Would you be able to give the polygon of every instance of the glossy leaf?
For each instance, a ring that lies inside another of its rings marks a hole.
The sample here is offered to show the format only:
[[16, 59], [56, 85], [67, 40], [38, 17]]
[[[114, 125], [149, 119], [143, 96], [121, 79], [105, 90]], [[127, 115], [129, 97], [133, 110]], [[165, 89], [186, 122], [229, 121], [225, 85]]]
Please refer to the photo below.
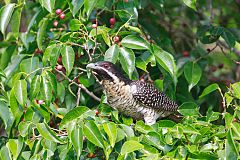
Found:
[[40, 92], [43, 98], [43, 100], [50, 101], [52, 98], [52, 87], [49, 81], [46, 76], [42, 76], [41, 81], [41, 87]]
[[104, 123], [103, 126], [104, 131], [107, 133], [110, 143], [111, 146], [114, 147], [117, 137], [117, 128], [115, 124], [112, 122], [108, 122], [110, 123]]
[[29, 128], [31, 124], [32, 123], [28, 121], [24, 122], [26, 121], [23, 121], [19, 123], [18, 128], [19, 131], [21, 136], [24, 137], [26, 137], [29, 133], [30, 132]]
[[70, 9], [72, 13], [72, 14], [74, 17], [83, 5], [84, 4], [84, 0], [72, 0], [70, 4], [69, 2]]
[[12, 89], [14, 89], [14, 93], [16, 98], [18, 102], [21, 106], [25, 106], [25, 104], [27, 100], [27, 82], [24, 80], [17, 80], [19, 81], [15, 82], [14, 88]]
[[183, 0], [184, 3], [189, 7], [196, 11], [196, 0]]
[[97, 2], [97, 0], [84, 0], [84, 10], [87, 16], [88, 19], [89, 17]]
[[104, 60], [107, 61], [114, 63], [116, 63], [118, 59], [119, 55], [119, 49], [118, 45], [115, 44], [111, 46], [105, 53]]
[[66, 69], [67, 77], [70, 74], [73, 68], [74, 63], [75, 59], [75, 53], [72, 47], [70, 46], [63, 46], [61, 49], [62, 61], [63, 65]]
[[81, 127], [76, 127], [71, 133], [71, 140], [74, 148], [77, 154], [78, 159], [79, 158], [82, 152], [83, 146], [83, 132]]
[[46, 31], [48, 23], [48, 19], [46, 18], [45, 18], [41, 21], [41, 25], [39, 27], [37, 34], [37, 44], [39, 49], [42, 50], [43, 50], [43, 44], [44, 36], [46, 36]]
[[30, 72], [32, 76], [33, 75], [37, 72], [33, 73], [31, 72], [36, 71], [34, 70], [38, 69], [39, 65], [39, 58], [37, 57], [33, 57], [31, 58], [25, 59], [21, 62], [20, 66], [20, 70], [23, 72], [30, 74]]
[[239, 154], [236, 147], [235, 142], [234, 142], [231, 129], [227, 132], [226, 146], [225, 150], [226, 154], [226, 158], [229, 159], [238, 159], [236, 158], [240, 155]]
[[0, 106], [1, 112], [0, 113], [0, 117], [3, 121], [5, 126], [5, 128], [7, 128], [8, 122], [8, 121], [10, 118], [10, 114], [9, 109], [7, 105], [7, 104], [2, 101], [0, 101]]
[[134, 35], [129, 35], [125, 37], [124, 37], [121, 42], [122, 45], [127, 48], [133, 49], [144, 50], [149, 49], [149, 45], [147, 41], [140, 37], [138, 37]]
[[57, 136], [55, 132], [54, 132], [49, 128], [47, 124], [43, 123], [39, 123], [37, 124], [36, 125], [36, 126], [38, 130], [42, 137], [46, 139], [47, 140], [53, 141], [57, 143], [61, 143], [60, 144], [64, 142]]
[[187, 62], [189, 63], [185, 64], [184, 69], [184, 74], [187, 81], [189, 85], [188, 87], [189, 93], [190, 91], [199, 81], [202, 75], [202, 71], [200, 67], [197, 63], [193, 62]]
[[124, 155], [128, 153], [130, 153], [140, 149], [142, 149], [145, 147], [143, 145], [138, 142], [133, 140], [128, 140], [130, 141], [126, 141], [123, 145], [121, 149], [121, 154]]
[[55, 0], [40, 0], [41, 5], [49, 12], [52, 13], [54, 8], [55, 2]]
[[11, 112], [13, 113], [14, 119], [17, 124], [18, 124], [23, 113], [23, 110], [19, 105], [15, 96], [14, 91], [15, 90], [11, 90], [9, 100]]
[[5, 34], [6, 29], [10, 21], [11, 17], [13, 13], [15, 4], [14, 3], [10, 3], [8, 4], [2, 8], [0, 16], [0, 28], [2, 33]]
[[239, 99], [240, 99], [240, 82], [236, 82], [238, 83], [235, 83], [231, 85], [233, 92], [233, 96], [234, 96]]
[[10, 21], [11, 25], [12, 32], [17, 33], [19, 33], [20, 25], [21, 18], [21, 14], [23, 7], [20, 7], [16, 8], [12, 16], [11, 23]]
[[95, 121], [87, 121], [83, 127], [83, 132], [87, 139], [92, 143], [99, 147], [104, 148], [104, 143], [103, 138], [97, 126], [94, 122]]
[[155, 57], [158, 64], [165, 70], [170, 74], [176, 84], [177, 78], [176, 80], [177, 71], [176, 64], [175, 64], [173, 56], [169, 53], [163, 50], [159, 47], [155, 45], [153, 45], [152, 50], [152, 51]]
[[31, 101], [33, 99], [37, 96], [40, 91], [41, 77], [38, 75], [36, 75], [33, 79], [30, 86], [30, 95]]
[[68, 123], [74, 120], [75, 119], [79, 118], [79, 117], [88, 111], [90, 110], [86, 107], [82, 106], [79, 107], [77, 107], [68, 112], [63, 118], [61, 122], [61, 127], [63, 127]]
[[7, 160], [12, 160], [11, 155], [9, 150], [6, 146], [2, 146], [4, 147], [1, 147], [0, 152], [0, 159]]
[[129, 49], [122, 47], [120, 47], [120, 54], [119, 56], [120, 62], [124, 71], [127, 73], [130, 78], [131, 79], [133, 72], [135, 68], [135, 56], [133, 51]]
[[212, 84], [205, 88], [202, 93], [202, 94], [198, 97], [201, 98], [205, 96], [218, 89], [219, 88], [218, 84], [214, 83], [215, 84]]
[[21, 139], [9, 139], [9, 140], [6, 145], [11, 152], [13, 156], [13, 159], [16, 160], [19, 156], [21, 152], [23, 145], [23, 140]]
[[195, 103], [191, 102], [186, 102], [184, 103], [180, 106], [178, 110], [179, 112], [180, 113], [185, 116], [192, 116], [197, 115], [199, 114], [198, 107]]

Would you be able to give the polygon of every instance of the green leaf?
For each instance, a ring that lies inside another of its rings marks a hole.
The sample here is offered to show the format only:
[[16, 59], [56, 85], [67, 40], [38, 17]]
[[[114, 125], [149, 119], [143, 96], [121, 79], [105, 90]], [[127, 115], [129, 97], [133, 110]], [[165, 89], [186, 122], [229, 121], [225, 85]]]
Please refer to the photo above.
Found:
[[26, 55], [27, 54], [18, 54], [20, 55], [16, 55], [12, 56], [11, 61], [10, 65], [9, 63], [8, 65], [4, 70], [4, 72], [7, 78], [11, 77], [11, 76], [14, 72], [14, 71], [18, 69], [19, 64], [21, 61]]
[[40, 91], [41, 77], [38, 75], [36, 75], [32, 80], [30, 87], [30, 99], [32, 100], [37, 97], [37, 96]]
[[238, 99], [240, 99], [240, 82], [236, 82], [238, 83], [235, 83], [231, 85], [233, 92], [233, 96], [237, 98]]
[[236, 39], [232, 32], [231, 32], [227, 29], [225, 27], [221, 35], [222, 39], [223, 38], [230, 48], [234, 47], [236, 42]]
[[47, 64], [47, 61], [50, 61], [50, 65], [53, 67], [55, 67], [57, 63], [58, 58], [60, 54], [61, 45], [54, 44], [49, 46], [48, 46], [44, 52], [42, 61], [44, 66]]
[[119, 53], [119, 49], [118, 45], [115, 44], [111, 46], [105, 53], [104, 60], [107, 61], [114, 63], [116, 63], [118, 59]]
[[41, 88], [40, 92], [42, 96], [43, 100], [50, 101], [51, 101], [52, 97], [52, 87], [49, 81], [46, 76], [40, 76], [42, 77], [41, 80]]
[[196, 11], [196, 0], [183, 0], [184, 3], [189, 7]]
[[16, 124], [18, 124], [20, 120], [23, 113], [23, 111], [22, 107], [20, 107], [15, 96], [13, 88], [10, 92], [10, 99], [9, 101], [12, 114], [13, 112], [14, 119]]
[[104, 148], [104, 143], [103, 138], [97, 126], [94, 122], [95, 121], [89, 120], [91, 121], [87, 121], [83, 127], [83, 132], [87, 139], [92, 143], [99, 147]]
[[125, 37], [124, 37], [121, 42], [122, 46], [126, 47], [127, 48], [133, 49], [144, 50], [149, 49], [149, 45], [147, 41], [140, 37], [133, 35], [129, 35]]
[[121, 149], [121, 154], [124, 155], [128, 153], [130, 153], [140, 149], [142, 149], [145, 147], [137, 141], [131, 140], [127, 141], [123, 144], [123, 145]]
[[7, 27], [10, 21], [12, 14], [13, 13], [15, 4], [14, 3], [10, 3], [8, 4], [1, 9], [0, 22], [0, 29], [4, 36]]
[[228, 132], [227, 131], [227, 136], [225, 149], [226, 155], [226, 159], [230, 159], [233, 160], [238, 159], [239, 153], [238, 155], [238, 151], [235, 144], [234, 139], [233, 141], [232, 131], [230, 128]]
[[97, 30], [95, 28], [90, 31], [89, 37], [94, 37], [98, 35], [105, 34], [106, 34], [111, 30], [107, 27], [103, 26], [99, 26], [98, 25]]
[[202, 94], [198, 97], [201, 98], [205, 96], [218, 89], [219, 88], [218, 84], [214, 83], [215, 84], [212, 84], [205, 88], [202, 93]]
[[4, 147], [1, 147], [0, 154], [0, 159], [5, 160], [12, 160], [11, 155], [9, 150], [6, 146], [2, 146]]
[[13, 156], [13, 160], [16, 160], [19, 156], [21, 152], [23, 146], [23, 142], [22, 139], [18, 138], [20, 139], [9, 139], [9, 140], [6, 145], [11, 152]]
[[77, 19], [72, 19], [69, 24], [70, 30], [73, 31], [78, 31], [79, 30], [81, 25], [82, 25], [81, 21]]
[[87, 20], [88, 19], [92, 11], [97, 3], [97, 0], [84, 0], [84, 12], [85, 12], [87, 16]]
[[57, 94], [57, 80], [55, 75], [51, 72], [46, 70], [44, 73], [50, 84], [53, 91], [56, 96]]
[[176, 76], [177, 74], [177, 69], [173, 56], [169, 53], [163, 50], [159, 47], [155, 45], [152, 45], [152, 51], [156, 59], [158, 64], [165, 70], [170, 74], [173, 79], [176, 85], [177, 80]]
[[37, 68], [38, 70], [39, 64], [39, 58], [37, 57], [31, 57], [33, 58], [24, 59], [20, 64], [20, 69], [21, 71], [26, 73], [29, 74], [33, 75], [36, 73], [31, 73], [32, 72], [36, 70]]
[[51, 130], [47, 124], [43, 123], [40, 123], [36, 124], [36, 126], [38, 130], [42, 137], [46, 139], [47, 140], [54, 141], [54, 142], [62, 144], [63, 142], [56, 134], [56, 133]]
[[26, 137], [28, 135], [29, 129], [30, 126], [32, 122], [27, 121], [23, 121], [19, 123], [18, 128], [19, 131], [21, 136], [24, 137]]
[[9, 109], [7, 105], [7, 104], [2, 101], [0, 101], [0, 117], [3, 121], [5, 126], [5, 128], [7, 128], [8, 122], [10, 118], [10, 114]]
[[46, 18], [42, 18], [44, 19], [40, 22], [39, 27], [37, 34], [37, 44], [39, 49], [42, 50], [43, 50], [43, 45], [42, 45], [44, 38], [45, 35], [46, 37], [46, 31], [48, 23], [48, 19]]
[[135, 130], [136, 130], [142, 133], [146, 134], [150, 132], [153, 132], [154, 130], [151, 126], [147, 125], [144, 125], [146, 124], [142, 121], [137, 121], [135, 126]]
[[202, 71], [198, 64], [194, 62], [188, 62], [188, 63], [184, 65], [184, 74], [187, 81], [189, 85], [188, 87], [189, 93], [190, 91], [199, 81], [202, 75]]
[[22, 6], [17, 8], [16, 8], [12, 16], [11, 23], [10, 21], [12, 32], [15, 33], [19, 33], [19, 29], [20, 25], [21, 15], [22, 9], [23, 7]]
[[104, 131], [107, 133], [110, 143], [110, 144], [112, 147], [113, 148], [115, 144], [117, 137], [117, 128], [115, 124], [116, 123], [110, 122], [106, 123], [104, 123], [103, 126]]
[[75, 17], [75, 16], [80, 9], [83, 5], [84, 4], [84, 0], [72, 0], [70, 4], [69, 2], [69, 6], [73, 16]]
[[83, 131], [81, 127], [76, 127], [71, 133], [71, 137], [70, 137], [74, 148], [77, 154], [78, 160], [82, 152], [83, 144]]
[[198, 105], [192, 102], [186, 102], [184, 103], [180, 106], [178, 110], [179, 112], [180, 113], [184, 116], [192, 116], [197, 115], [199, 114], [198, 107], [199, 109]]
[[79, 106], [81, 107], [77, 107], [69, 111], [64, 117], [61, 122], [60, 126], [61, 128], [68, 124], [70, 122], [78, 118], [85, 113], [89, 111], [89, 110], [88, 108], [84, 106]]
[[55, 0], [41, 0], [39, 1], [44, 8], [46, 8], [47, 11], [51, 13], [52, 13], [55, 5]]
[[67, 77], [71, 72], [74, 64], [75, 58], [75, 53], [72, 47], [70, 46], [65, 46], [61, 48], [62, 61], [63, 65], [66, 69]]
[[17, 100], [21, 106], [25, 106], [25, 104], [27, 100], [27, 82], [24, 80], [19, 80], [16, 82], [15, 83], [13, 90], [14, 88], [14, 93]]
[[127, 73], [131, 80], [135, 67], [135, 56], [134, 52], [130, 49], [124, 48], [125, 47], [120, 47], [120, 54], [119, 56], [120, 62], [124, 71]]

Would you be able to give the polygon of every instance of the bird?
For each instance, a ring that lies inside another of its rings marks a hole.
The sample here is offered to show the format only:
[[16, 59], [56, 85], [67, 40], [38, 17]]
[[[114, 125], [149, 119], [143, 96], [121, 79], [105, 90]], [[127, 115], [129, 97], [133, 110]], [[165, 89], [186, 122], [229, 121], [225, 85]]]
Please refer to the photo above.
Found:
[[162, 119], [160, 118], [166, 117], [175, 112], [179, 108], [176, 102], [172, 100], [168, 97], [162, 92], [157, 89], [153, 84], [141, 81], [142, 80], [131, 80], [125, 77], [123, 73], [118, 69], [116, 65], [110, 62], [106, 61], [99, 61], [95, 63], [89, 63], [85, 68], [90, 69], [95, 73], [95, 76], [103, 88], [103, 92], [104, 92], [107, 98], [107, 103], [113, 108], [117, 110], [124, 115], [129, 116], [136, 120], [144, 120], [145, 124], [152, 125], [156, 123], [157, 119]]

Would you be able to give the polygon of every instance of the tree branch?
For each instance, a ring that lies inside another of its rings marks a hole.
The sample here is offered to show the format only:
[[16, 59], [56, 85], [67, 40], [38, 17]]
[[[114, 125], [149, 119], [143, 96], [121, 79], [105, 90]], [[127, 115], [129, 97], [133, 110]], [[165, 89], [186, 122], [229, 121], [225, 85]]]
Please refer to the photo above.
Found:
[[95, 93], [90, 92], [84, 85], [80, 84], [77, 83], [66, 76], [63, 72], [56, 69], [54, 70], [60, 74], [71, 83], [79, 87], [80, 88], [91, 97], [97, 101], [100, 102], [100, 98], [99, 98], [95, 95], [93, 94]]

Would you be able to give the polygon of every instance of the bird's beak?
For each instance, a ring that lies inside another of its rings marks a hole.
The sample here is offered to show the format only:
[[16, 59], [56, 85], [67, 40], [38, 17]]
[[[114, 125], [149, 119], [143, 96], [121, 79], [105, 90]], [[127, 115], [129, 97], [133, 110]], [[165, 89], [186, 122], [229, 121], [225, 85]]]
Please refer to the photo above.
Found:
[[87, 65], [86, 68], [95, 69], [97, 68], [95, 67], [97, 67], [95, 63], [91, 63]]

